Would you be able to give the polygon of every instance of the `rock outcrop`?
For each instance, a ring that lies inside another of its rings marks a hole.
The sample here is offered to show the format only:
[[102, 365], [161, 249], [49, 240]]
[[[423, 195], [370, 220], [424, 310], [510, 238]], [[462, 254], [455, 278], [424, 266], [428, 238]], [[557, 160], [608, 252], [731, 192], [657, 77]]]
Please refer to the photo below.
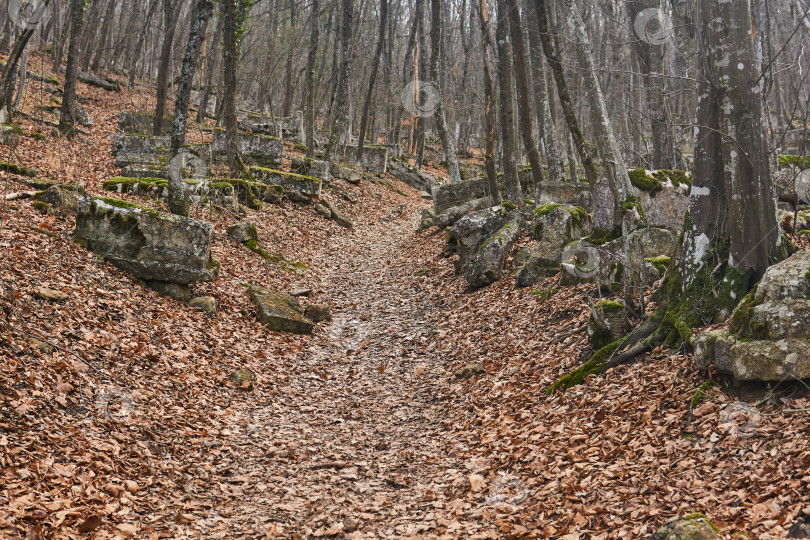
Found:
[[710, 520], [701, 514], [692, 514], [687, 516], [671, 518], [649, 538], [651, 540], [720, 540], [723, 538]]
[[516, 287], [526, 287], [534, 284], [558, 273], [565, 245], [576, 239], [590, 232], [591, 217], [583, 208], [565, 204], [551, 203], [537, 207], [534, 214], [535, 218], [533, 230], [534, 237], [539, 241], [533, 249], [529, 258], [519, 271], [516, 280]]
[[722, 330], [705, 333], [697, 340], [694, 357], [696, 364], [704, 370], [713, 364], [719, 371], [731, 374], [735, 379], [745, 381], [778, 381], [810, 378], [810, 252], [805, 251], [796, 253], [787, 259], [767, 269], [760, 283], [734, 310], [728, 330]]
[[314, 326], [312, 322], [304, 316], [299, 303], [297, 299], [291, 295], [275, 292], [259, 286], [251, 285], [247, 292], [250, 299], [257, 307], [259, 320], [272, 331], [285, 332], [306, 335], [311, 334]]
[[520, 234], [518, 213], [510, 203], [504, 204], [467, 215], [456, 223], [451, 230], [449, 242], [455, 246], [458, 256], [454, 263], [456, 272], [462, 274], [472, 287], [482, 287], [500, 279], [503, 274], [503, 267], [506, 257]]
[[84, 197], [78, 201], [74, 240], [101, 256], [117, 267], [143, 280], [175, 283], [184, 285], [200, 281], [212, 281], [218, 276], [219, 263], [211, 259], [211, 237], [212, 227], [210, 223], [144, 208], [134, 204], [114, 199]]

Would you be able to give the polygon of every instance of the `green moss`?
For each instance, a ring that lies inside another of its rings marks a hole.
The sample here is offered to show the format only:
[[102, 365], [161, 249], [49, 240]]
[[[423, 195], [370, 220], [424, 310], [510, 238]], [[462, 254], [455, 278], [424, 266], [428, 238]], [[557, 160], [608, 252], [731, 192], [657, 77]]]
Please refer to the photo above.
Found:
[[799, 236], [805, 236], [810, 235], [810, 230], [805, 229], [798, 231], [796, 234]]
[[550, 204], [541, 205], [536, 208], [534, 212], [534, 218], [537, 219], [541, 217], [545, 216], [549, 214], [554, 210], [562, 205], [558, 203], [548, 203]]
[[420, 277], [427, 276], [429, 273], [429, 269], [425, 268], [425, 269], [418, 270], [412, 274], [414, 275], [412, 276]]
[[645, 261], [653, 265], [662, 275], [666, 273], [669, 267], [671, 261], [671, 257], [667, 256], [661, 256], [657, 257], [646, 258]]
[[701, 520], [705, 521], [716, 534], [722, 536], [722, 534], [718, 527], [715, 526], [712, 521], [707, 518], [704, 514], [700, 513], [691, 513], [683, 516], [684, 519], [691, 520]]
[[31, 137], [38, 141], [43, 141], [47, 139], [47, 136], [39, 132], [32, 132]]
[[10, 124], [6, 123], [7, 124], [2, 124], [3, 127], [9, 129], [14, 133], [18, 135], [23, 135], [24, 133], [23, 129], [18, 126], [14, 124]]
[[640, 190], [649, 193], [653, 195], [664, 187], [659, 179], [649, 177], [644, 169], [633, 169], [627, 172], [631, 183], [631, 184]]
[[513, 202], [509, 201], [503, 201], [500, 206], [503, 208], [508, 211], [513, 211], [517, 208]]
[[663, 184], [668, 181], [672, 183], [676, 187], [683, 185], [691, 187], [691, 181], [685, 171], [677, 170], [661, 169], [653, 173], [653, 177]]
[[602, 245], [619, 238], [622, 236], [621, 227], [619, 226], [609, 230], [601, 229], [594, 229], [591, 235], [585, 239], [589, 243], [596, 246]]
[[542, 302], [548, 301], [550, 299], [559, 292], [559, 288], [553, 288], [551, 289], [536, 289], [531, 291], [531, 294], [538, 296], [539, 300]]
[[574, 228], [580, 227], [586, 223], [588, 219], [588, 212], [583, 208], [579, 206], [575, 206], [568, 210], [572, 218], [571, 226]]
[[546, 394], [549, 395], [560, 389], [567, 389], [583, 383], [586, 378], [590, 375], [603, 373], [607, 365], [607, 361], [614, 353], [621, 343], [621, 341], [615, 341], [599, 349], [586, 363], [559, 379], [546, 390]]
[[99, 200], [100, 200], [106, 204], [117, 208], [124, 209], [138, 209], [145, 210], [145, 208], [135, 203], [123, 200], [111, 198], [103, 197], [94, 197]]
[[37, 210], [42, 213], [46, 213], [50, 210], [51, 206], [51, 205], [42, 201], [37, 200], [32, 203], [33, 208]]
[[778, 163], [780, 168], [789, 166], [793, 166], [803, 170], [810, 167], [810, 156], [790, 155], [778, 155]]
[[27, 167], [0, 161], [0, 170], [8, 172], [14, 174], [22, 176], [35, 177], [37, 176], [36, 170], [27, 168]]
[[595, 304], [596, 309], [601, 309], [605, 313], [615, 313], [620, 312], [624, 310], [624, 305], [620, 302], [609, 300], [604, 300]]
[[299, 144], [295, 144], [294, 147], [295, 150], [301, 152], [305, 152], [307, 151], [307, 147], [305, 145]]
[[604, 328], [596, 328], [589, 336], [589, 340], [594, 349], [599, 350], [603, 347], [615, 341], [615, 336], [608, 330]]
[[693, 396], [690, 401], [690, 409], [694, 409], [702, 403], [706, 397], [708, 390], [709, 390], [716, 385], [716, 382], [710, 378], [703, 383], [697, 390]]
[[242, 243], [246, 246], [246, 247], [264, 259], [269, 260], [275, 259], [270, 254], [260, 247], [258, 245], [256, 240], [249, 240]]
[[646, 215], [644, 211], [642, 206], [638, 200], [634, 195], [628, 194], [622, 207], [622, 214], [623, 216], [634, 209], [635, 209], [640, 217], [642, 222], [647, 223]]

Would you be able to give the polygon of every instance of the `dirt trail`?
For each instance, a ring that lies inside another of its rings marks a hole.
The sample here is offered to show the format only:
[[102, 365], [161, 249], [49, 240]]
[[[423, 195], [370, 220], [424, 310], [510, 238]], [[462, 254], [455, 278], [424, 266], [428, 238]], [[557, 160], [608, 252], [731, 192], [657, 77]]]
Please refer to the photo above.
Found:
[[228, 456], [214, 455], [234, 464], [233, 485], [220, 486], [220, 497], [233, 496], [205, 521], [196, 523], [206, 537], [254, 536], [275, 529], [278, 536], [320, 536], [354, 531], [354, 537], [452, 536], [455, 529], [476, 530], [481, 522], [464, 522], [467, 513], [453, 496], [466, 490], [466, 446], [451, 440], [446, 371], [441, 360], [422, 350], [431, 330], [426, 319], [436, 309], [431, 292], [419, 289], [410, 275], [414, 271], [404, 259], [402, 248], [411, 240], [418, 223], [415, 216], [399, 216], [395, 210], [388, 219], [338, 238], [329, 251], [322, 254], [323, 267], [331, 268], [325, 283], [331, 305], [337, 308], [333, 322], [320, 324], [304, 353], [273, 365], [277, 377], [286, 381], [275, 388], [276, 395], [260, 395], [232, 407], [233, 416], [246, 420]]

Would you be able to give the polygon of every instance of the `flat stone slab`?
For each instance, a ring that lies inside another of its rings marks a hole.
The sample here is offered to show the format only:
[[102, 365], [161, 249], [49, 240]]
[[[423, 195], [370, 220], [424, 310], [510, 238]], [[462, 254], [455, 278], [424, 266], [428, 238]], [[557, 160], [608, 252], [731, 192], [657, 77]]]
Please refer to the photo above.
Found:
[[317, 199], [320, 197], [322, 182], [319, 178], [308, 176], [255, 166], [249, 168], [256, 180], [264, 184], [281, 186], [286, 190], [297, 192], [309, 198]]
[[290, 295], [271, 291], [261, 286], [251, 285], [247, 292], [250, 299], [257, 307], [259, 320], [272, 331], [285, 332], [304, 335], [310, 335], [314, 327], [313, 322], [304, 317], [298, 300]]
[[127, 202], [114, 199], [84, 197], [78, 201], [74, 240], [101, 256], [117, 267], [141, 279], [186, 284], [201, 281], [212, 281], [218, 276], [219, 263], [211, 258], [211, 223], [148, 209]]
[[[237, 144], [240, 156], [245, 164], [273, 168], [282, 166], [283, 143], [282, 139], [259, 134], [239, 132]], [[226, 159], [226, 138], [224, 129], [215, 129], [211, 150], [216, 159], [221, 161]]]

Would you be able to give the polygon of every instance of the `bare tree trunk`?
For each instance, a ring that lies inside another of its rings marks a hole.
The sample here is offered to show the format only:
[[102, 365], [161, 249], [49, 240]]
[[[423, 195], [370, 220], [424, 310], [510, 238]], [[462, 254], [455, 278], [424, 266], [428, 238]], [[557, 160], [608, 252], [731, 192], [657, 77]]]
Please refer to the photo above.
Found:
[[207, 112], [214, 76], [218, 71], [219, 64], [217, 60], [222, 33], [224, 17], [218, 17], [214, 33], [211, 39], [205, 66], [205, 72], [202, 93], [198, 109], [197, 122], [201, 124], [204, 123]]
[[504, 0], [508, 14], [515, 65], [515, 76], [519, 107], [518, 115], [524, 147], [531, 167], [533, 180], [536, 188], [541, 185], [544, 179], [539, 153], [534, 138], [534, 132], [532, 119], [533, 112], [529, 95], [528, 72], [525, 46], [519, 8], [516, 0]]
[[454, 138], [448, 129], [447, 124], [445, 107], [441, 91], [439, 68], [441, 49], [441, 0], [431, 0], [431, 29], [430, 34], [431, 46], [430, 73], [431, 81], [438, 95], [435, 116], [437, 128], [447, 162], [448, 170], [451, 182], [457, 182], [461, 180]]
[[554, 47], [549, 21], [548, 10], [548, 0], [535, 0], [539, 32], [544, 52], [553, 73], [557, 88], [557, 95], [569, 130], [580, 158], [583, 164], [588, 182], [593, 186], [598, 180], [598, 173], [587, 145], [576, 115], [575, 108], [570, 95], [561, 57]]
[[356, 161], [361, 162], [362, 158], [367, 126], [369, 111], [383, 47], [388, 16], [388, 0], [380, 0], [380, 20], [378, 41], [373, 61], [373, 65], [369, 81], [369, 85], [366, 97], [361, 114], [361, 121], [356, 156]]
[[497, 171], [495, 163], [495, 99], [492, 76], [491, 53], [492, 49], [489, 26], [489, 15], [486, 0], [480, 0], [478, 7], [482, 44], [482, 54], [484, 74], [485, 109], [484, 113], [486, 146], [485, 151], [485, 167], [487, 175], [491, 201], [493, 205], [501, 204], [502, 198], [497, 179]]
[[594, 122], [593, 126], [596, 136], [597, 146], [601, 156], [600, 167], [607, 177], [615, 201], [614, 226], [622, 222], [622, 206], [627, 196], [630, 192], [630, 183], [627, 171], [619, 148], [614, 136], [601, 87], [590, 50], [590, 43], [578, 8], [573, 0], [564, 0], [566, 11], [565, 15], [569, 32], [577, 40], [576, 53], [578, 67], [584, 79], [585, 92]]
[[[285, 90], [282, 108], [282, 116], [287, 117], [291, 115], [291, 111], [295, 84], [294, 83], [294, 70], [296, 46], [296, 40], [291, 39], [290, 43], [289, 52], [287, 59], [287, 66], [285, 78]], [[297, 20], [297, 7], [294, 0], [288, 0], [290, 20], [290, 28], [291, 36], [297, 36], [296, 28], [298, 23]]]
[[[536, 22], [536, 3], [532, 0], [528, 0], [529, 18], [533, 17], [534, 23], [528, 25], [528, 32], [530, 44], [531, 60], [535, 92], [535, 106], [538, 124], [538, 131], [544, 143], [546, 158], [550, 181], [559, 181], [563, 179], [563, 161], [555, 126], [551, 114], [551, 93], [548, 88], [544, 57]], [[536, 190], [543, 189], [541, 185], [536, 185]], [[540, 194], [538, 190], [536, 198], [538, 201]]]
[[503, 147], [503, 164], [506, 192], [504, 198], [518, 206], [521, 201], [521, 189], [518, 174], [516, 159], [517, 150], [514, 115], [514, 105], [513, 96], [514, 92], [512, 55], [512, 51], [508, 37], [509, 31], [508, 27], [509, 23], [504, 0], [497, 0], [498, 18], [496, 29], [496, 39], [498, 50], [498, 68], [500, 88], [500, 111], [501, 139]]
[[168, 86], [170, 75], [170, 63], [174, 36], [184, 2], [184, 0], [173, 0], [172, 7], [165, 31], [158, 71], [156, 107], [155, 111], [153, 129], [153, 135], [158, 136], [162, 133], [163, 118], [165, 114], [165, 109]]
[[231, 175], [235, 177], [243, 175], [250, 177], [249, 171], [245, 166], [239, 155], [238, 144], [238, 131], [236, 109], [237, 68], [239, 59], [239, 32], [249, 8], [249, 0], [223, 0], [222, 16], [224, 17], [223, 30], [224, 41], [223, 54], [223, 122], [225, 129], [227, 157]]
[[192, 22], [187, 46], [179, 78], [171, 140], [171, 156], [168, 205], [172, 213], [184, 216], [188, 216], [188, 210], [182, 178], [184, 159], [181, 154], [185, 142], [188, 107], [195, 72], [197, 68], [208, 22], [213, 10], [213, 4], [207, 0], [197, 0], [192, 15]]
[[333, 158], [333, 154], [337, 154], [338, 160], [343, 156], [345, 147], [349, 121], [348, 108], [349, 110], [348, 97], [349, 75], [351, 64], [351, 35], [353, 24], [353, 0], [341, 0], [342, 11], [341, 32], [341, 54], [340, 67], [337, 84], [336, 104], [337, 108], [333, 120], [330, 138], [323, 158], [328, 161]]
[[307, 157], [312, 158], [315, 154], [315, 125], [316, 121], [315, 104], [315, 96], [316, 92], [315, 75], [316, 65], [320, 36], [320, 4], [319, 0], [312, 0], [311, 11], [311, 30], [309, 52], [308, 50], [306, 81], [306, 112], [305, 125], [307, 152]]
[[159, 0], [151, 0], [150, 5], [143, 28], [139, 36], [135, 47], [131, 54], [129, 65], [129, 75], [128, 88], [133, 91], [134, 88], [134, 82], [138, 60], [141, 54], [150, 26], [151, 21], [158, 4]]
[[74, 135], [76, 122], [75, 101], [77, 85], [79, 48], [83, 25], [84, 7], [84, 0], [72, 0], [70, 9], [71, 29], [68, 51], [67, 67], [65, 77], [65, 82], [60, 113], [59, 130], [69, 136]]

